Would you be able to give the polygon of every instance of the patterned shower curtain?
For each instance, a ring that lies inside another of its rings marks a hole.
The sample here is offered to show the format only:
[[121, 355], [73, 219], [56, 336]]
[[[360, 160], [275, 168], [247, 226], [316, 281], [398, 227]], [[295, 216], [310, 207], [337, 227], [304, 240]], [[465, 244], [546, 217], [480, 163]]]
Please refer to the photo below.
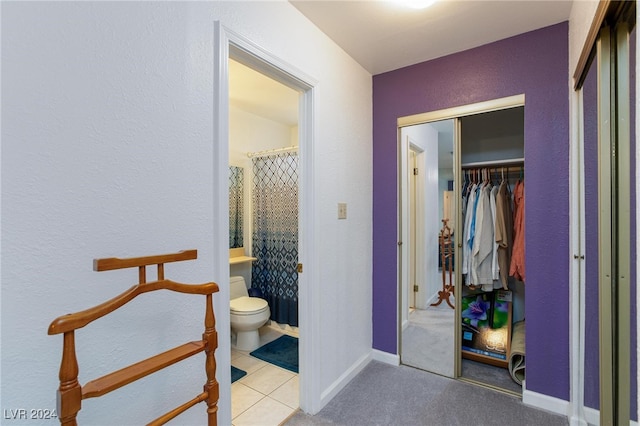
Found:
[[229, 248], [236, 248], [243, 247], [243, 202], [244, 194], [243, 190], [244, 180], [244, 176], [243, 169], [240, 167], [230, 166], [229, 171]]
[[297, 273], [298, 253], [298, 158], [297, 153], [288, 152], [253, 158], [253, 189], [252, 193], [253, 209], [252, 256], [257, 258], [252, 267], [252, 287], [260, 290], [268, 302], [271, 310], [271, 319], [278, 323], [298, 326], [298, 277]]

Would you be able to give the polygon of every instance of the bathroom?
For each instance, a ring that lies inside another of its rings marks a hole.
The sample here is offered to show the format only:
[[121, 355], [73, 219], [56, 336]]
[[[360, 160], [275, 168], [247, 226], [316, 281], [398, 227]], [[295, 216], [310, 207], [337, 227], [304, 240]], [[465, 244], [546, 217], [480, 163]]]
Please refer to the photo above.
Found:
[[[229, 213], [231, 300], [232, 421], [234, 425], [249, 424], [279, 424], [296, 411], [299, 405], [299, 390], [297, 368], [297, 255], [298, 179], [297, 158], [298, 132], [298, 92], [234, 60], [229, 61], [229, 118], [230, 122], [229, 145]], [[252, 352], [264, 349], [276, 357], [276, 361], [267, 361]], [[280, 246], [273, 246], [274, 234]], [[251, 302], [251, 308], [238, 305]], [[239, 309], [251, 310], [249, 315]], [[279, 364], [279, 355], [285, 364]], [[292, 359], [295, 352], [295, 366]]]

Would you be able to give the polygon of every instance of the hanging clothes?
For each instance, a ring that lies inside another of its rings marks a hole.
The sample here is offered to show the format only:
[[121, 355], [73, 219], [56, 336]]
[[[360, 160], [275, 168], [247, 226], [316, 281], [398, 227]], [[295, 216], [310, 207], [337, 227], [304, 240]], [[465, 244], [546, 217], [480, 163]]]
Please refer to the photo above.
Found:
[[511, 257], [511, 253], [513, 237], [513, 219], [511, 205], [511, 197], [508, 184], [503, 180], [499, 186], [496, 198], [496, 215], [495, 240], [498, 246], [498, 251], [499, 279], [504, 290], [508, 289], [508, 280]]
[[494, 232], [494, 237], [492, 253], [492, 278], [495, 282], [500, 279], [499, 273], [498, 254], [498, 250], [499, 244], [497, 243], [495, 234], [496, 230], [497, 208], [497, 204], [496, 199], [499, 188], [499, 186], [495, 185], [491, 188], [490, 199], [492, 218], [492, 224]]
[[471, 266], [471, 271], [473, 278], [473, 284], [482, 286], [484, 291], [493, 291], [492, 264], [492, 259], [490, 256], [493, 250], [493, 244], [494, 240], [490, 201], [490, 186], [486, 183], [480, 189], [476, 210], [475, 233], [472, 255]]
[[473, 221], [473, 217], [475, 214], [475, 202], [477, 185], [473, 184], [469, 192], [467, 203], [465, 218], [465, 223], [463, 235], [463, 249], [462, 272], [463, 274], [467, 275], [467, 285], [471, 285], [471, 276], [469, 273], [471, 246], [471, 228]]
[[512, 254], [509, 272], [510, 275], [521, 281], [525, 281], [525, 234], [524, 230], [525, 210], [524, 183], [523, 181], [519, 180], [516, 184], [513, 194], [514, 206], [514, 238]]

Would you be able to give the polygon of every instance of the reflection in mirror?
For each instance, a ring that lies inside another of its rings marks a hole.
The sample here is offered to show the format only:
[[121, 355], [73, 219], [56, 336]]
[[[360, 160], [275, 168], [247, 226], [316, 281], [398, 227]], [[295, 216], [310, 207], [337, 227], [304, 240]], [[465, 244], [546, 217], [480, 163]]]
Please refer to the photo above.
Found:
[[451, 234], [447, 244], [453, 247], [454, 225], [454, 199], [453, 194], [454, 182], [453, 161], [454, 139], [454, 119], [401, 127], [402, 183], [402, 272], [401, 276], [402, 302], [401, 363], [449, 377], [454, 377], [455, 353], [454, 335], [455, 325], [455, 300], [452, 287], [444, 287], [453, 284], [453, 257], [446, 257], [443, 264], [440, 248], [440, 233], [443, 228], [443, 219], [449, 219], [447, 223]]
[[[637, 181], [633, 176], [637, 176], [636, 171], [636, 140], [636, 95], [637, 91], [636, 80], [636, 54], [637, 50], [636, 29], [637, 28], [634, 24], [629, 39], [629, 48], [630, 58], [629, 62], [630, 90], [630, 121], [631, 125], [630, 150], [632, 154], [630, 157], [631, 165], [630, 175], [631, 179], [631, 196], [635, 198]], [[630, 387], [631, 391], [630, 400], [630, 419], [636, 422], [638, 421], [638, 399], [637, 348], [637, 304], [632, 302], [630, 307], [631, 329], [630, 344], [631, 342], [631, 364]], [[637, 234], [637, 212], [636, 210], [637, 202], [631, 202], [631, 242], [630, 246], [631, 272], [631, 301], [637, 300], [637, 262], [634, 261], [637, 257], [637, 244], [636, 240]]]
[[234, 166], [230, 166], [229, 169], [229, 248], [236, 248], [243, 247], [243, 205], [244, 193], [243, 189], [244, 185], [244, 177], [243, 168]]
[[599, 380], [599, 286], [598, 243], [598, 107], [597, 78], [597, 67], [595, 61], [590, 67], [582, 88], [583, 113], [583, 151], [584, 173], [585, 243], [585, 299], [585, 341], [584, 348], [585, 352], [584, 371], [584, 403], [586, 407], [598, 410], [600, 385]]

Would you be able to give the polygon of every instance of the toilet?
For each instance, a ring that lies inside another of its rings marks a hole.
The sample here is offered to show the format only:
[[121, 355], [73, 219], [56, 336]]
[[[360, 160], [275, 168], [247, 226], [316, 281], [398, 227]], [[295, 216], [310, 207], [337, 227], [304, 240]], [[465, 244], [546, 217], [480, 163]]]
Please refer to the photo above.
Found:
[[259, 348], [259, 334], [258, 329], [268, 321], [270, 316], [270, 310], [266, 300], [256, 297], [249, 297], [244, 278], [241, 276], [232, 276], [230, 279], [230, 322], [232, 331], [236, 333], [237, 338], [236, 345], [237, 349], [245, 351], [251, 351]]

